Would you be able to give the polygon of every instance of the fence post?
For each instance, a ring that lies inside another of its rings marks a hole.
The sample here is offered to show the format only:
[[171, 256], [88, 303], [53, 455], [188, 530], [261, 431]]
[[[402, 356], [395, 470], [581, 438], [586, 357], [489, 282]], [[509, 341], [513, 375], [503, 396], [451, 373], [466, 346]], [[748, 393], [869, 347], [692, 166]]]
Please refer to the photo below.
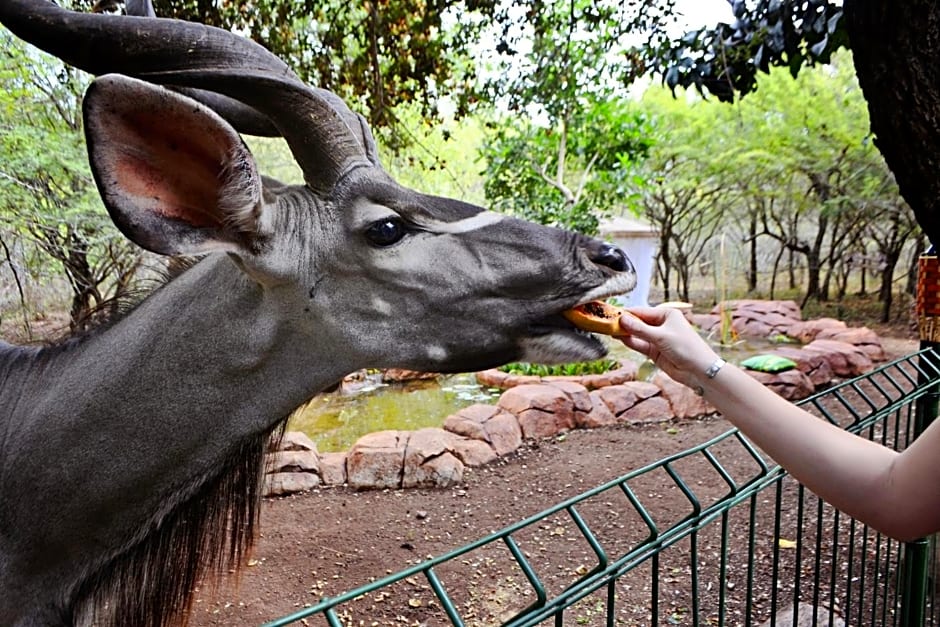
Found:
[[[922, 538], [905, 544], [900, 576], [900, 624], [904, 627], [919, 627], [925, 625], [928, 584], [930, 576], [930, 558], [935, 549], [933, 539]], [[940, 347], [940, 266], [933, 246], [920, 257], [916, 308], [921, 349]], [[914, 438], [918, 437], [937, 416], [939, 387], [936, 383], [930, 391], [917, 401], [915, 407]], [[928, 373], [937, 371], [936, 359], [921, 357], [920, 384], [929, 383]]]

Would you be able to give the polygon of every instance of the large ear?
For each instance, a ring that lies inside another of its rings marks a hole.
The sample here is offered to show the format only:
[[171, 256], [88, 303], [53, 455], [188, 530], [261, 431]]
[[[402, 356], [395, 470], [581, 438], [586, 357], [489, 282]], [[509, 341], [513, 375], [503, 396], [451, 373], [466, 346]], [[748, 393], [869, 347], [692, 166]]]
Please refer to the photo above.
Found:
[[262, 184], [254, 159], [236, 131], [213, 111], [191, 99], [161, 87], [119, 75], [106, 75], [96, 80], [88, 89], [83, 104], [85, 130], [91, 166], [99, 191], [114, 222], [127, 237], [144, 248], [161, 254], [195, 254], [218, 250], [241, 252], [256, 250], [261, 239]]

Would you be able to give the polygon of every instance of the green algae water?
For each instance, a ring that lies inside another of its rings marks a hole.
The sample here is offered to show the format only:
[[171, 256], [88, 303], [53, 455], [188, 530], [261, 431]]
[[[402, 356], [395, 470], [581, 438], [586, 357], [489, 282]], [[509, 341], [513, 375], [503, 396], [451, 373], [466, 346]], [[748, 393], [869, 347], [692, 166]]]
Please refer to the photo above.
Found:
[[446, 417], [473, 403], [494, 403], [500, 393], [480, 386], [472, 373], [440, 377], [434, 380], [382, 385], [376, 380], [368, 381], [352, 392], [339, 392], [319, 395], [292, 416], [287, 429], [305, 432], [316, 444], [320, 452], [347, 451], [362, 435], [383, 430], [414, 430], [426, 427], [441, 427]]

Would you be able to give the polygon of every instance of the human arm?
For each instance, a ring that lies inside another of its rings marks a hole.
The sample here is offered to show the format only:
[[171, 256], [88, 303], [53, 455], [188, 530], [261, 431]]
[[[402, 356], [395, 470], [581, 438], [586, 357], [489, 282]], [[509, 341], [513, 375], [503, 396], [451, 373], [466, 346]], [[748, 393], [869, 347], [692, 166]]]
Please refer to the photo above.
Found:
[[724, 365], [713, 378], [705, 377], [705, 371], [718, 357], [678, 311], [668, 309], [630, 308], [631, 316], [621, 317], [621, 325], [628, 334], [621, 338], [624, 344], [648, 356], [671, 377], [693, 388], [700, 388], [709, 402], [758, 446], [813, 492], [845, 513], [893, 537], [904, 540], [915, 538], [940, 530], [940, 424], [934, 424], [903, 452], [899, 453], [819, 419], [782, 398], [733, 365]]

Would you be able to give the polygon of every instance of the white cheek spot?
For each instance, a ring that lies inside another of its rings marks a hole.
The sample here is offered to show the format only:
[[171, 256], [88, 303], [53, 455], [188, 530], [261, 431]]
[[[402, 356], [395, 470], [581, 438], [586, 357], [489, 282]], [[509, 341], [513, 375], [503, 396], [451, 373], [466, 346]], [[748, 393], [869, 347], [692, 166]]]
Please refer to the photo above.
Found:
[[441, 346], [437, 345], [432, 345], [427, 348], [427, 354], [430, 359], [437, 361], [441, 361], [445, 359], [448, 354], [445, 348]]
[[371, 300], [372, 307], [375, 311], [381, 314], [386, 315], [390, 315], [392, 310], [391, 306], [389, 302], [381, 298], [376, 296]]

